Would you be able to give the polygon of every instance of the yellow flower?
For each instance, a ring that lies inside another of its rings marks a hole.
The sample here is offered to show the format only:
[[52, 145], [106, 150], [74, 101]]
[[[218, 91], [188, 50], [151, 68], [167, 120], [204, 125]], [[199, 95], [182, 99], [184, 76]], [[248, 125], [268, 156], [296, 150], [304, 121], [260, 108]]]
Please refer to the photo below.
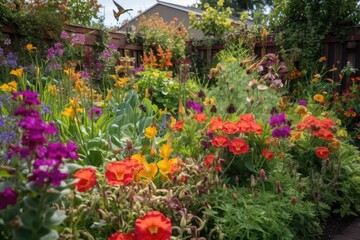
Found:
[[290, 134], [291, 134], [290, 141], [293, 142], [303, 137], [303, 133], [299, 131], [291, 131]]
[[167, 114], [167, 108], [163, 109], [165, 110], [160, 109], [159, 112], [160, 116], [164, 116], [162, 115]]
[[27, 51], [31, 51], [36, 49], [36, 47], [32, 46], [34, 45], [30, 43], [26, 45], [26, 47]]
[[163, 158], [168, 158], [171, 154], [173, 150], [171, 146], [172, 145], [167, 144], [163, 144], [160, 148], [160, 151], [159, 156]]
[[139, 89], [138, 86], [138, 85], [134, 85], [133, 88], [137, 93]]
[[65, 109], [62, 113], [62, 115], [70, 117], [72, 120], [75, 116], [75, 112], [72, 106], [68, 107], [70, 108], [65, 108]]
[[159, 77], [159, 73], [157, 72], [153, 72], [153, 76], [154, 78], [158, 78]]
[[75, 82], [75, 90], [79, 93], [83, 92], [84, 83], [80, 80], [79, 80]]
[[170, 173], [171, 169], [172, 166], [170, 161], [169, 160], [165, 158], [166, 159], [160, 160], [162, 161], [157, 162], [157, 167], [158, 167], [161, 174], [164, 175], [168, 175], [166, 174]]
[[143, 155], [139, 152], [131, 156], [132, 159], [136, 159], [137, 160], [139, 164], [143, 164], [145, 161], [145, 156]]
[[324, 99], [323, 95], [319, 94], [315, 94], [313, 98], [316, 102], [323, 103]]
[[111, 79], [112, 77], [115, 82], [117, 80], [117, 76], [115, 75], [110, 75]]
[[203, 103], [205, 106], [210, 105], [210, 106], [215, 105], [215, 100], [212, 98], [205, 98], [204, 102]]
[[341, 145], [341, 142], [337, 139], [336, 139], [332, 140], [332, 142], [330, 143], [330, 147], [335, 150], [339, 149]]
[[155, 137], [157, 133], [157, 131], [156, 127], [147, 127], [145, 130], [145, 137], [151, 139]]
[[295, 112], [302, 116], [310, 115], [309, 114], [309, 113], [308, 109], [304, 106], [299, 106], [293, 111]]
[[8, 92], [16, 92], [17, 87], [17, 83], [14, 81], [9, 82], [8, 84], [4, 84], [0, 86], [0, 89], [5, 91]]
[[115, 87], [119, 88], [123, 88], [124, 86], [122, 82], [120, 81], [116, 81], [114, 85]]
[[23, 68], [19, 68], [15, 70], [11, 70], [10, 74], [15, 76], [19, 78], [22, 76], [24, 68], [23, 70]]
[[343, 129], [341, 129], [337, 131], [337, 136], [340, 137], [347, 137], [348, 135], [347, 131]]
[[175, 118], [171, 116], [170, 119], [170, 127], [173, 128], [176, 123], [177, 122]]
[[73, 108], [78, 108], [79, 107], [78, 100], [80, 100], [76, 97], [72, 99], [69, 99], [70, 102]]
[[320, 74], [315, 74], [312, 80], [313, 83], [317, 82], [318, 80], [321, 76]]
[[149, 98], [150, 94], [149, 95], [149, 90], [147, 87], [145, 90], [145, 98]]
[[155, 176], [156, 175], [158, 170], [157, 166], [153, 163], [149, 163], [145, 162], [144, 161], [142, 170], [137, 174], [137, 179], [144, 178], [148, 178], [146, 179], [152, 180]]
[[155, 147], [155, 144], [153, 143], [150, 149], [150, 155], [154, 156], [157, 155], [157, 151]]
[[56, 85], [53, 85], [49, 84], [48, 87], [48, 91], [52, 96], [56, 96], [59, 90], [57, 89]]
[[128, 78], [119, 78], [119, 81], [124, 85], [128, 82]]
[[105, 101], [108, 102], [111, 98], [112, 94], [111, 93], [112, 91], [111, 90], [107, 90], [107, 94], [105, 98]]

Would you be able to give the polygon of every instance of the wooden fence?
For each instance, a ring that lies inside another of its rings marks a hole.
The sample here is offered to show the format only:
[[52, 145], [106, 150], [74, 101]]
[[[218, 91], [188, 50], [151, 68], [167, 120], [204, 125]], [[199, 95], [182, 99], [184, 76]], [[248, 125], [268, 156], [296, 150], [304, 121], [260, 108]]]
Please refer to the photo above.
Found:
[[[335, 66], [338, 70], [335, 72], [334, 77], [337, 78], [341, 70], [347, 64], [348, 60], [355, 68], [360, 69], [360, 27], [354, 27], [347, 36], [341, 40], [335, 37], [329, 37], [324, 40], [322, 44], [322, 54], [328, 59], [327, 64], [329, 69]], [[110, 37], [110, 42], [118, 46], [118, 50], [122, 56], [129, 56], [134, 57], [136, 61], [136, 65], [140, 65], [143, 54], [142, 46], [136, 45], [128, 44], [127, 37], [125, 32], [110, 31], [108, 33]], [[100, 30], [71, 24], [66, 24], [63, 29], [70, 33], [79, 33], [86, 34], [86, 47], [92, 49], [100, 37]], [[212, 58], [225, 46], [221, 45], [214, 45], [210, 47], [206, 45], [193, 47], [191, 43], [188, 46], [188, 50], [192, 51], [196, 50], [198, 57], [202, 61], [210, 65]], [[259, 56], [265, 52], [268, 53], [279, 53], [279, 48], [276, 44], [274, 35], [269, 34], [267, 40], [265, 50], [260, 42], [256, 42], [254, 51]], [[0, 31], [12, 35], [16, 35], [15, 31], [11, 28], [3, 27]]]

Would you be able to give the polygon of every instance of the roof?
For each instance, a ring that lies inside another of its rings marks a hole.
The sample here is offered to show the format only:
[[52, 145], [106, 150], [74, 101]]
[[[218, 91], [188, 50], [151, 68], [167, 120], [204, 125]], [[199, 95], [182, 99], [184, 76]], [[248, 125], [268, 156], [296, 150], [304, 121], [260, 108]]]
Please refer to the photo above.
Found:
[[[159, 5], [161, 5], [172, 8], [189, 13], [190, 12], [194, 13], [200, 17], [204, 10], [199, 9], [197, 8], [184, 6], [180, 5], [157, 0], [157, 3], [153, 5], [144, 11], [140, 13], [131, 19], [127, 21], [127, 23], [123, 24], [120, 28], [127, 24], [129, 22], [130, 22], [136, 19], [141, 15], [142, 15]], [[238, 22], [238, 19], [234, 17], [230, 17], [234, 22]]]

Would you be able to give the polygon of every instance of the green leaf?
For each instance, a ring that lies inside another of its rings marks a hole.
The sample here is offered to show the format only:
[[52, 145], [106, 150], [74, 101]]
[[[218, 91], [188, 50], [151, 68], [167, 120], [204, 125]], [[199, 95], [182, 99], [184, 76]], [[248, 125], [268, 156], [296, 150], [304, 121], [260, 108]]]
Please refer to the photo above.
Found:
[[103, 162], [103, 160], [102, 151], [99, 149], [91, 149], [88, 151], [88, 155], [87, 157], [89, 161], [89, 163], [93, 166], [99, 167]]
[[29, 240], [29, 238], [32, 234], [33, 233], [29, 230], [21, 227], [21, 228], [14, 229], [13, 232], [13, 238], [11, 239], [16, 240]]
[[40, 237], [41, 236], [39, 240], [55, 240], [59, 238], [59, 236], [57, 232], [58, 231], [56, 231], [52, 229], [50, 229], [42, 228], [39, 233]]
[[7, 178], [11, 177], [11, 175], [8, 171], [4, 169], [0, 169], [0, 178], [5, 177], [3, 178]]
[[53, 211], [53, 210], [47, 213], [44, 223], [43, 227], [50, 228], [57, 226], [59, 226], [67, 217], [65, 211], [61, 210], [57, 210]]
[[23, 227], [30, 230], [32, 229], [34, 224], [33, 223], [35, 219], [35, 217], [37, 213], [37, 211], [33, 210], [30, 210], [22, 212], [20, 216], [21, 218], [22, 224], [23, 222]]

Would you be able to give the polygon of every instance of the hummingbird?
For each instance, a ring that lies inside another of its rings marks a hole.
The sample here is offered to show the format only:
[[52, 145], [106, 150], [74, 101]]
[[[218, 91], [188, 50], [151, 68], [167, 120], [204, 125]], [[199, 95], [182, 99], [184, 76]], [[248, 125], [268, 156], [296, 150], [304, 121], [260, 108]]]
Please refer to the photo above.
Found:
[[134, 10], [132, 9], [125, 9], [116, 2], [113, 0], [113, 2], [117, 8], [117, 11], [113, 10], [114, 17], [115, 17], [118, 22], [120, 16], [125, 13]]

